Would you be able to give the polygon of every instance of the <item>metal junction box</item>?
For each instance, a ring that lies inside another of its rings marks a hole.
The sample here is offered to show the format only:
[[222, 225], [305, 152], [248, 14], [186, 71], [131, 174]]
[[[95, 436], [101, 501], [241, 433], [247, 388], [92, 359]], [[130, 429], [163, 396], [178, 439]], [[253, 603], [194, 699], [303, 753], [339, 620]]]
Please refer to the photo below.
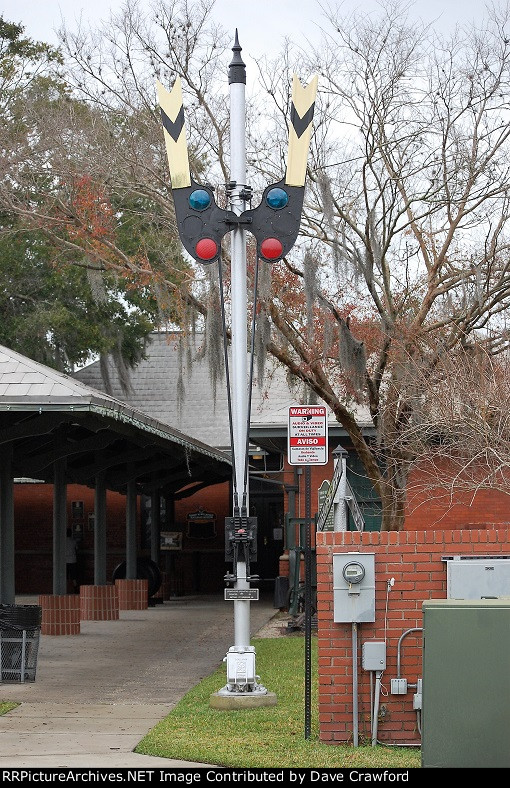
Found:
[[430, 600], [423, 602], [423, 650], [422, 767], [449, 768], [510, 768], [510, 625], [510, 600]]
[[369, 671], [384, 671], [386, 668], [386, 643], [382, 641], [365, 641], [362, 646], [362, 668]]
[[455, 556], [450, 558], [443, 558], [447, 567], [447, 596], [451, 599], [473, 599], [510, 597], [510, 557], [484, 556]]
[[249, 647], [245, 650], [240, 650], [235, 647], [231, 647], [225, 658], [227, 663], [227, 682], [232, 685], [243, 687], [256, 682], [255, 669], [255, 652], [254, 647]]
[[368, 553], [352, 552], [350, 553], [337, 553], [333, 555], [333, 582], [334, 622], [340, 623], [357, 622], [375, 622], [375, 553]]

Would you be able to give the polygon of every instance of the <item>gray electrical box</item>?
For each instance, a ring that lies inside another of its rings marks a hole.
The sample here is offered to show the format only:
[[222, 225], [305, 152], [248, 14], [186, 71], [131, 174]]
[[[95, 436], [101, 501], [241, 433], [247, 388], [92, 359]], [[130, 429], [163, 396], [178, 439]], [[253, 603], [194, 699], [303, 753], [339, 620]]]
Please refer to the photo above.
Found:
[[366, 641], [362, 646], [362, 669], [370, 671], [384, 671], [386, 668], [386, 643], [383, 641]]
[[427, 600], [423, 604], [422, 766], [440, 768], [510, 768], [510, 663], [510, 600]]
[[451, 599], [466, 599], [501, 598], [510, 597], [510, 557], [480, 556], [456, 556], [449, 558], [443, 558], [447, 566], [447, 597]]
[[350, 553], [333, 554], [333, 584], [334, 622], [340, 623], [357, 622], [375, 622], [375, 553], [350, 552]]

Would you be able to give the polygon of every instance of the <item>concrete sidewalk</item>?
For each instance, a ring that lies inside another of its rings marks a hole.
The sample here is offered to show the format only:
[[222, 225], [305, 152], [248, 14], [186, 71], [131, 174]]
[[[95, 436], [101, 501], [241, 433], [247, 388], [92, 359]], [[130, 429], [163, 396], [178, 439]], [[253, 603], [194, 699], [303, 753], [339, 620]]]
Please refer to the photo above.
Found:
[[[217, 596], [179, 598], [141, 611], [121, 611], [119, 621], [100, 622], [82, 621], [80, 634], [75, 636], [41, 636], [35, 682], [0, 683], [0, 700], [20, 702], [20, 707], [0, 717], [0, 768], [25, 767], [148, 768], [203, 768], [209, 764], [198, 764], [134, 754], [133, 749], [152, 727], [167, 715], [185, 693], [216, 668], [234, 642], [233, 605]], [[250, 605], [251, 634], [256, 634], [268, 627], [277, 633], [280, 621], [269, 595], [261, 594], [261, 600]], [[15, 600], [19, 604], [37, 604], [37, 598], [20, 597]]]

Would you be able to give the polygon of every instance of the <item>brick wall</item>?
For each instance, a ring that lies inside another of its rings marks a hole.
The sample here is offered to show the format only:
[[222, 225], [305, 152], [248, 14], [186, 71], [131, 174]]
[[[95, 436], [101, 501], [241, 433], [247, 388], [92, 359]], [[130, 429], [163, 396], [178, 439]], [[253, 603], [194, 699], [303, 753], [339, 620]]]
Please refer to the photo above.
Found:
[[[444, 462], [430, 462], [415, 468], [410, 475], [407, 491], [407, 496], [405, 530], [454, 529], [480, 529], [510, 525], [510, 495], [504, 491], [510, 488], [510, 478], [506, 484], [501, 477], [501, 489], [475, 489], [473, 482], [464, 478], [461, 471], [456, 475], [457, 468]], [[486, 469], [481, 465], [470, 469], [471, 474], [480, 480], [486, 476]], [[462, 489], [464, 481], [466, 489]]]
[[[53, 585], [53, 486], [49, 484], [14, 484], [15, 541], [15, 581], [16, 593], [51, 593]], [[77, 527], [79, 534], [77, 555], [79, 583], [92, 583], [94, 574], [94, 537], [93, 524], [89, 517], [94, 511], [94, 490], [78, 485], [67, 485], [67, 525]], [[107, 491], [107, 577], [110, 581], [115, 566], [125, 559], [126, 522], [125, 505], [125, 496], [111, 491]], [[83, 509], [79, 509], [80, 517], [75, 517], [76, 509], [72, 506], [73, 501], [83, 502]]]
[[[390, 695], [390, 679], [397, 677], [397, 648], [399, 639], [407, 630], [422, 627], [422, 601], [446, 598], [446, 564], [440, 558], [451, 555], [496, 556], [510, 553], [510, 527], [497, 527], [483, 529], [385, 532], [321, 532], [317, 534], [319, 720], [321, 741], [331, 744], [353, 742], [353, 627], [351, 623], [333, 623], [333, 606], [332, 555], [336, 553], [356, 551], [375, 554], [376, 622], [357, 624], [358, 668], [358, 723], [359, 743], [371, 743], [370, 713], [370, 672], [361, 668], [362, 643], [368, 640], [387, 640], [387, 667], [382, 680], [381, 706], [378, 725], [378, 740], [387, 744], [420, 744], [419, 718], [413, 707], [413, 688], [405, 695]], [[401, 677], [414, 684], [421, 675], [422, 638], [420, 632], [406, 635], [401, 644]], [[387, 594], [387, 582], [392, 577], [396, 580], [393, 588]]]
[[[175, 520], [170, 523], [171, 530], [183, 530], [183, 550], [172, 554], [172, 582], [178, 579], [179, 593], [209, 593], [222, 591], [224, 584], [223, 579], [226, 569], [224, 553], [224, 521], [230, 510], [229, 482], [225, 482], [202, 490], [175, 503]], [[51, 594], [53, 585], [53, 486], [49, 484], [23, 484], [14, 485], [15, 539], [15, 587], [18, 594], [36, 593]], [[94, 538], [93, 521], [88, 517], [94, 513], [94, 489], [70, 483], [67, 488], [67, 513], [68, 525], [78, 527], [80, 535], [77, 553], [80, 584], [92, 584], [94, 579]], [[114, 568], [125, 559], [126, 527], [125, 495], [107, 490], [107, 580], [111, 582]], [[216, 514], [216, 537], [209, 539], [191, 539], [187, 537], [187, 514], [202, 509]], [[143, 550], [141, 528], [137, 528], [137, 554], [149, 555], [149, 548]], [[170, 558], [162, 554], [161, 566], [164, 570]], [[73, 501], [83, 502], [83, 508], [72, 507]], [[141, 520], [140, 501], [138, 497], [138, 524]]]

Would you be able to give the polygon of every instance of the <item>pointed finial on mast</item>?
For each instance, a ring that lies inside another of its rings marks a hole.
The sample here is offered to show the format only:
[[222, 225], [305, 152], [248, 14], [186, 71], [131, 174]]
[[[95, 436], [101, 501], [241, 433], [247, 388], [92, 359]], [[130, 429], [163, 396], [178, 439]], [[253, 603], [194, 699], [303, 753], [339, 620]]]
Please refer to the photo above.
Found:
[[228, 77], [229, 84], [238, 83], [246, 84], [246, 66], [242, 59], [241, 54], [242, 49], [239, 43], [238, 36], [238, 31], [236, 27], [235, 36], [235, 41], [232, 50], [234, 54], [233, 58], [229, 66], [229, 79]]

